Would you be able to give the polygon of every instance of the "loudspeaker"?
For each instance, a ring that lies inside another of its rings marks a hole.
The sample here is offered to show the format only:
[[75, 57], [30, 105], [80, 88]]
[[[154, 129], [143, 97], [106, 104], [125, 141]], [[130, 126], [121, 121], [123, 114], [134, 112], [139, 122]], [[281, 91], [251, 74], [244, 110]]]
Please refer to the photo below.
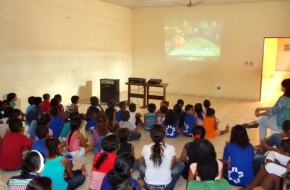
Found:
[[116, 102], [119, 102], [120, 100], [119, 80], [120, 79], [100, 79], [100, 96], [101, 102], [105, 102], [106, 104], [109, 100], [114, 99], [115, 99]]

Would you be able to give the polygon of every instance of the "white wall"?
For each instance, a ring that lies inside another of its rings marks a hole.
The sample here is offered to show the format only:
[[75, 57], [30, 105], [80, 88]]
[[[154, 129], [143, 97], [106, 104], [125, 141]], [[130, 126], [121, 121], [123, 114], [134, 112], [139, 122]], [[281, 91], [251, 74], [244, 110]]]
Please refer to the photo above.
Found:
[[[290, 31], [289, 23], [290, 13], [290, 1], [268, 2], [206, 6], [198, 6], [190, 8], [186, 7], [151, 8], [133, 9], [133, 72], [134, 76], [144, 76], [148, 79], [153, 78], [160, 78], [169, 83], [167, 90], [170, 93], [200, 95], [259, 100], [260, 90], [262, 66], [262, 58], [264, 37], [290, 37]], [[200, 13], [205, 13], [210, 14], [218, 11], [220, 12], [225, 11], [225, 27], [223, 33], [221, 56], [218, 63], [208, 62], [198, 62], [168, 61], [165, 56], [164, 49], [164, 19], [167, 15], [182, 14], [188, 14], [188, 19], [193, 18]], [[253, 66], [245, 65], [246, 61], [254, 63]], [[221, 90], [217, 90], [217, 86], [221, 86]]]
[[[99, 78], [120, 78], [121, 92], [127, 89], [124, 83], [126, 82], [128, 77], [132, 75], [132, 9], [106, 3], [101, 1], [89, 0], [84, 1], [80, 0], [45, 0], [39, 1], [29, 0], [21, 1], [1, 0], [0, 5], [0, 85], [1, 83], [0, 95], [2, 100], [8, 92], [13, 92], [17, 93], [19, 100], [16, 105], [23, 110], [27, 107], [27, 98], [32, 95], [37, 96], [41, 96], [45, 93], [50, 93], [52, 96], [58, 93], [62, 95], [64, 104], [69, 103], [72, 95], [79, 94], [81, 99], [86, 99], [93, 94], [99, 96], [100, 91]], [[86, 86], [86, 81], [92, 81], [92, 83]]]

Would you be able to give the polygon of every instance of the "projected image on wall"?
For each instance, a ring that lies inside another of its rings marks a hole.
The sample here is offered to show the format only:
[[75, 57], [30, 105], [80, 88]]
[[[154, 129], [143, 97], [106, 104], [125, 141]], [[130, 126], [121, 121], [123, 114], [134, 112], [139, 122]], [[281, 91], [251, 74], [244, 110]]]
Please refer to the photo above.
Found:
[[186, 15], [172, 16], [166, 18], [164, 27], [165, 31], [165, 52], [167, 57], [171, 59], [179, 60], [198, 61], [217, 61], [220, 55], [221, 47], [221, 42], [223, 26], [223, 22], [222, 15], [211, 15], [212, 16], [202, 15], [196, 16], [194, 17]]

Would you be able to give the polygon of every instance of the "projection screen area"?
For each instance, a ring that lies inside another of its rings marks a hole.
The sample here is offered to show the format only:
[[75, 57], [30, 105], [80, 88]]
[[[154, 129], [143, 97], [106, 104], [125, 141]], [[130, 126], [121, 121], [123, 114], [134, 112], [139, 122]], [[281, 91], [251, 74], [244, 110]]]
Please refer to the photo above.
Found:
[[220, 12], [218, 13], [202, 13], [191, 15], [192, 14], [187, 14], [169, 15], [165, 17], [164, 25], [165, 37], [165, 53], [167, 58], [171, 60], [198, 61], [218, 61], [220, 56], [222, 40], [222, 34], [224, 26], [224, 12]]

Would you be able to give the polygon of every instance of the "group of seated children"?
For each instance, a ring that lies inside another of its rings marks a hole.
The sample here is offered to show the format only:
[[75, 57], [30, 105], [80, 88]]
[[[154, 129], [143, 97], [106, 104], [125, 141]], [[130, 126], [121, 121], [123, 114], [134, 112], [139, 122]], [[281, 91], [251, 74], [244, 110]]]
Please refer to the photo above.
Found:
[[148, 106], [148, 112], [150, 113], [145, 114], [144, 119], [144, 130], [149, 131], [151, 127], [155, 124], [160, 124], [164, 126], [166, 130], [166, 138], [176, 138], [182, 132], [184, 136], [191, 137], [194, 126], [201, 125], [205, 127], [206, 133], [206, 138], [213, 138], [219, 135], [221, 135], [229, 132], [229, 124], [223, 131], [218, 129], [219, 120], [215, 116], [215, 110], [210, 107], [210, 101], [205, 99], [204, 104], [204, 110], [201, 103], [196, 103], [195, 106], [188, 104], [186, 105], [184, 111], [182, 108], [184, 104], [183, 100], [179, 99], [172, 109], [168, 109], [168, 102], [163, 100], [160, 104], [160, 109], [156, 112], [156, 105], [151, 102]]

